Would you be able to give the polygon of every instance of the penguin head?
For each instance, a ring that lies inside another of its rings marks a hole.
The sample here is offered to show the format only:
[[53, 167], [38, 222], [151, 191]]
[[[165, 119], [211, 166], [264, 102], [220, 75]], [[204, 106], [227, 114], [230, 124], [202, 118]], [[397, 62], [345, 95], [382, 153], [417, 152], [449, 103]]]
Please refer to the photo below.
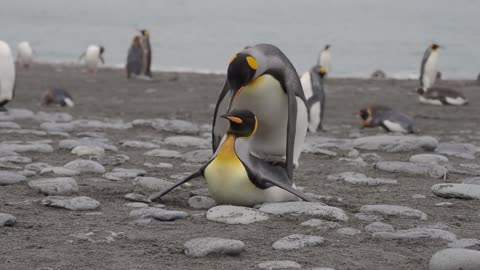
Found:
[[328, 44], [324, 47], [324, 50], [329, 50], [329, 49], [331, 46], [332, 45]]
[[227, 133], [232, 134], [238, 137], [249, 137], [253, 135], [256, 131], [258, 125], [256, 116], [250, 111], [246, 110], [234, 110], [230, 112], [221, 116], [226, 119], [230, 122], [230, 127]]
[[432, 43], [430, 46], [431, 50], [435, 51], [440, 48], [440, 45], [436, 44], [437, 43]]
[[327, 72], [326, 68], [322, 66], [318, 66], [317, 72], [319, 73], [320, 77], [324, 78], [323, 77], [327, 74]]
[[371, 108], [369, 106], [368, 108], [362, 109], [360, 110], [359, 115], [361, 119], [361, 124], [362, 128], [368, 127], [371, 125], [372, 121], [372, 117], [373, 117]]
[[100, 50], [100, 55], [104, 53], [105, 49], [103, 46], [99, 46]]
[[417, 93], [420, 95], [423, 95], [426, 91], [422, 88], [421, 87], [417, 89]]
[[147, 37], [149, 37], [149, 33], [148, 30], [144, 29], [142, 29], [141, 31], [140, 29], [140, 34], [141, 32], [142, 36]]
[[227, 79], [234, 92], [235, 93], [243, 87], [247, 85], [255, 76], [258, 66], [257, 59], [254, 57], [246, 53], [238, 53], [232, 57], [229, 63], [227, 74]]

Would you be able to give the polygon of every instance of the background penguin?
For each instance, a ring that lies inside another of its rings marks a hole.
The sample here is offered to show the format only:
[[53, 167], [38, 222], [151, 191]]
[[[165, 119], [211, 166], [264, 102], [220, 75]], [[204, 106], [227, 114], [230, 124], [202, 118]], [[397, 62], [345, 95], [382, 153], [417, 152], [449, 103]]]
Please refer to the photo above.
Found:
[[89, 46], [88, 46], [86, 51], [79, 57], [79, 61], [83, 59], [87, 67], [87, 70], [91, 72], [96, 73], [98, 65], [100, 61], [103, 65], [105, 62], [103, 58], [103, 54], [105, 50], [104, 47], [96, 45], [91, 45]]
[[43, 104], [46, 105], [56, 104], [61, 106], [63, 107], [67, 106], [70, 107], [74, 107], [74, 104], [73, 99], [69, 93], [65, 90], [61, 88], [54, 88], [50, 90], [49, 90], [43, 95], [42, 100]]
[[139, 32], [142, 34], [144, 47], [146, 48], [146, 65], [144, 74], [148, 77], [152, 78], [151, 67], [152, 52], [151, 48], [150, 41], [149, 39], [150, 35], [148, 31], [144, 29]]
[[0, 111], [7, 111], [4, 107], [8, 102], [12, 100], [14, 96], [15, 80], [15, 66], [13, 57], [12, 52], [8, 44], [0, 40]]
[[362, 128], [369, 127], [376, 127], [380, 126], [385, 130], [389, 132], [415, 133], [415, 123], [414, 119], [407, 115], [401, 112], [392, 109], [386, 106], [378, 105], [374, 105], [360, 110], [359, 115], [360, 115]]
[[301, 82], [304, 93], [307, 100], [309, 125], [308, 123], [308, 131], [313, 133], [322, 130], [323, 121], [325, 106], [325, 100], [324, 81], [327, 71], [323, 66], [317, 66], [312, 67], [309, 71], [304, 73], [301, 78]]
[[420, 86], [425, 90], [433, 86], [437, 77], [438, 67], [438, 51], [440, 47], [439, 45], [434, 43], [427, 48], [425, 52], [421, 63], [420, 74], [419, 81], [420, 79]]
[[328, 43], [320, 53], [317, 65], [321, 66], [325, 68], [327, 73], [331, 73], [331, 55], [330, 50], [329, 50], [331, 46]]
[[25, 68], [29, 68], [33, 61], [34, 54], [33, 50], [28, 42], [24, 41], [24, 42], [19, 43], [17, 47], [17, 62], [22, 66]]
[[459, 92], [452, 89], [446, 88], [434, 87], [426, 90], [426, 92], [423, 88], [419, 88], [417, 91], [419, 95], [419, 100], [421, 103], [433, 105], [455, 105], [459, 106], [468, 104], [468, 101], [463, 94]]
[[267, 44], [259, 44], [254, 46], [250, 46], [232, 57], [228, 66], [227, 77], [224, 87], [218, 99], [214, 114], [212, 134], [212, 149], [216, 150], [228, 127], [228, 121], [219, 118], [219, 115], [232, 109], [244, 109], [252, 111], [257, 117], [259, 122], [259, 129], [249, 141], [252, 154], [267, 161], [285, 163], [289, 177], [293, 176], [293, 167], [298, 165], [298, 160], [302, 150], [307, 130], [308, 118], [306, 101], [298, 75], [293, 65], [280, 49], [273, 45]]
[[256, 157], [250, 154], [248, 140], [251, 136], [254, 136], [259, 127], [259, 123], [252, 112], [243, 110], [234, 110], [229, 113], [221, 116], [230, 121], [230, 127], [227, 132], [226, 136], [218, 148], [212, 159], [203, 166], [196, 172], [175, 184], [171, 187], [159, 193], [152, 194], [149, 198], [154, 200], [166, 194], [180, 185], [194, 178], [202, 176], [206, 179], [209, 192], [213, 199], [219, 204], [228, 204], [246, 206], [253, 206], [260, 203], [267, 202], [275, 202], [297, 200], [297, 196], [309, 202], [308, 197], [295, 189], [295, 185], [291, 181], [285, 169], [280, 166], [275, 166]]
[[132, 74], [138, 76], [145, 73], [147, 65], [147, 50], [143, 43], [143, 38], [140, 36], [135, 36], [130, 47], [127, 58], [127, 63], [126, 68], [127, 78], [130, 78]]

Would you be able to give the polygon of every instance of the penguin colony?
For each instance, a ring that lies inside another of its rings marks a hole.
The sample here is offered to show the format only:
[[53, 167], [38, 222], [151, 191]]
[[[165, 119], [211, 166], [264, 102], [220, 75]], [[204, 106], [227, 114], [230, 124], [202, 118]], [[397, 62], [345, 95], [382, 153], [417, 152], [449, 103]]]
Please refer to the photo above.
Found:
[[[212, 143], [213, 157], [196, 171], [165, 190], [151, 195], [149, 199], [154, 200], [165, 195], [179, 186], [197, 177], [205, 177], [210, 195], [217, 203], [250, 206], [265, 202], [275, 202], [297, 200], [310, 201], [309, 197], [298, 190], [293, 182], [293, 171], [299, 164], [299, 159], [307, 132], [315, 133], [323, 130], [326, 96], [325, 82], [331, 70], [331, 60], [330, 45], [326, 45], [319, 53], [317, 63], [299, 78], [297, 71], [284, 53], [272, 44], [258, 44], [253, 46], [247, 46], [241, 51], [233, 55], [228, 64], [226, 81], [215, 106], [212, 129]], [[439, 87], [435, 85], [439, 73], [438, 68], [439, 44], [431, 44], [425, 52], [420, 67], [419, 87], [417, 91], [421, 103], [436, 105], [464, 105], [469, 102], [461, 93], [453, 89]], [[380, 104], [375, 104], [361, 109], [359, 115], [362, 128], [373, 127], [380, 127], [389, 132], [412, 133], [416, 132], [414, 119], [404, 113]], [[152, 79], [151, 66], [152, 54], [149, 31], [141, 30], [134, 36], [128, 51], [125, 69], [127, 78]], [[0, 41], [0, 110], [6, 110], [4, 106], [13, 99], [15, 86], [15, 66], [12, 51], [7, 43]], [[90, 45], [80, 57], [89, 72], [96, 73], [99, 65], [105, 63], [103, 56], [105, 49], [102, 45]], [[74, 107], [73, 97], [64, 88], [52, 88], [43, 95], [42, 100], [44, 105], [56, 104], [60, 106]], [[35, 53], [29, 43], [25, 41], [17, 45], [17, 64], [27, 69], [32, 65]]]

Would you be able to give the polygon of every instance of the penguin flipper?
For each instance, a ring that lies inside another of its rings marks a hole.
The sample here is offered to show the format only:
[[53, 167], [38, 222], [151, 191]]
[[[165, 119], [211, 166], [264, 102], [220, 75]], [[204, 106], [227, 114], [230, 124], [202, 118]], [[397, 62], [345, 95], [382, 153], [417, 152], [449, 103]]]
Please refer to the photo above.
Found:
[[287, 91], [288, 101], [288, 110], [287, 131], [286, 154], [286, 170], [288, 175], [290, 179], [293, 179], [293, 163], [294, 149], [296, 132], [296, 128], [297, 110], [298, 106], [296, 98], [296, 95], [294, 91]]
[[149, 196], [149, 198], [152, 202], [153, 201], [163, 196], [179, 186], [191, 180], [192, 179], [202, 176], [203, 176], [203, 173], [206, 166], [202, 166], [201, 168], [183, 179], [174, 184], [170, 187], [165, 190], [154, 193]]
[[420, 73], [419, 82], [420, 80], [420, 86], [423, 88], [425, 86], [423, 80], [425, 70], [425, 66], [428, 59], [431, 53], [431, 50], [429, 49], [427, 49], [424, 54], [423, 58], [422, 59]]
[[213, 152], [215, 152], [228, 128], [228, 121], [224, 119], [220, 118], [220, 116], [223, 112], [227, 112], [228, 108], [228, 99], [225, 98], [227, 94], [231, 89], [230, 84], [229, 86], [228, 80], [226, 80], [223, 88], [217, 101], [214, 113], [212, 128], [212, 148]]

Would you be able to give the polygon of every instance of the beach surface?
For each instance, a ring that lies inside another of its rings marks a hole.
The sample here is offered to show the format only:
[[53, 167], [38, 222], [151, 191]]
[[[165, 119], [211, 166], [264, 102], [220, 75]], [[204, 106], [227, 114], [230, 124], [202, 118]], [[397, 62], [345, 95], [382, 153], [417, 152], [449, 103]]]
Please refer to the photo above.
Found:
[[[188, 214], [187, 218], [168, 222], [139, 222], [129, 214], [134, 208], [126, 205], [125, 194], [137, 192], [147, 195], [155, 191], [137, 185], [134, 176], [113, 180], [100, 173], [82, 173], [73, 177], [79, 185], [78, 195], [90, 197], [100, 202], [100, 207], [91, 211], [74, 211], [44, 206], [41, 202], [46, 196], [27, 186], [28, 181], [59, 176], [47, 173], [31, 175], [21, 184], [0, 186], [0, 212], [16, 216], [16, 225], [0, 228], [0, 269], [255, 269], [261, 262], [289, 260], [297, 262], [304, 269], [327, 267], [338, 269], [424, 269], [434, 253], [446, 247], [453, 240], [447, 233], [445, 238], [428, 235], [415, 238], [389, 239], [375, 236], [364, 227], [373, 222], [360, 219], [356, 216], [364, 205], [396, 205], [421, 210], [428, 218], [407, 218], [377, 215], [384, 223], [392, 225], [396, 232], [416, 228], [427, 228], [449, 232], [458, 238], [480, 238], [480, 200], [448, 199], [434, 195], [430, 188], [437, 183], [460, 183], [468, 177], [480, 176], [480, 88], [476, 81], [439, 81], [439, 85], [461, 90], [471, 103], [464, 107], [420, 105], [416, 94], [417, 80], [383, 80], [331, 78], [326, 82], [327, 97], [325, 131], [308, 136], [305, 151], [314, 153], [303, 153], [294, 176], [295, 183], [309, 192], [325, 196], [319, 199], [328, 205], [342, 209], [348, 216], [348, 221], [338, 221], [331, 228], [305, 226], [300, 223], [319, 217], [300, 214], [268, 215], [269, 220], [243, 225], [232, 225], [206, 220], [206, 209], [193, 209], [188, 203], [191, 191], [207, 187], [204, 179], [193, 180], [190, 186], [181, 187], [149, 206], [156, 207], [163, 203], [164, 209], [183, 211]], [[69, 122], [81, 119], [98, 120], [105, 125], [80, 125], [59, 133], [49, 132], [39, 126], [47, 120], [34, 116], [11, 120], [30, 132], [17, 132], [2, 127], [1, 143], [43, 143], [53, 146], [52, 153], [26, 152], [18, 154], [33, 160], [23, 163], [2, 161], [0, 170], [19, 172], [30, 162], [42, 162], [61, 167], [79, 157], [58, 145], [61, 140], [97, 136], [117, 148], [117, 152], [106, 150], [105, 157], [129, 156], [126, 162], [104, 162], [107, 174], [117, 167], [146, 170], [145, 176], [176, 182], [178, 175], [195, 171], [201, 164], [188, 159], [145, 156], [146, 152], [156, 148], [174, 150], [181, 154], [200, 149], [208, 149], [208, 145], [173, 145], [167, 138], [179, 135], [193, 136], [209, 142], [209, 128], [216, 100], [223, 86], [225, 75], [213, 75], [169, 72], [155, 73], [152, 81], [126, 79], [124, 71], [117, 69], [100, 69], [96, 75], [82, 72], [80, 67], [36, 64], [29, 70], [18, 70], [15, 98], [7, 107], [33, 111], [69, 113], [74, 118], [64, 121]], [[432, 136], [440, 143], [471, 144], [472, 158], [445, 155], [450, 160], [441, 166], [457, 169], [448, 170], [446, 178], [380, 171], [374, 164], [379, 161], [408, 161], [413, 154], [434, 153], [420, 149], [398, 152], [359, 149], [350, 145], [356, 138], [387, 134], [379, 129], [360, 129], [358, 110], [370, 104], [383, 104], [404, 112], [415, 118], [419, 136]], [[217, 255], [196, 258], [184, 255], [184, 243], [199, 237], [218, 237], [243, 241], [246, 249], [237, 256]], [[47, 107], [41, 105], [41, 95], [50, 87], [62, 87], [71, 93], [76, 103], [75, 108]], [[273, 242], [293, 234], [320, 236], [326, 240], [321, 244], [293, 250], [272, 249]], [[197, 129], [182, 131], [160, 129], [138, 124], [130, 125], [134, 120], [155, 118], [187, 120]], [[352, 184], [327, 176], [344, 172], [359, 172], [369, 177], [396, 180], [397, 184], [373, 185]], [[150, 147], [126, 146], [125, 141], [150, 142]], [[353, 228], [360, 231], [354, 235], [343, 235], [338, 228]], [[151, 167], [161, 162], [171, 164], [170, 168]], [[91, 155], [83, 159], [100, 160]]]

